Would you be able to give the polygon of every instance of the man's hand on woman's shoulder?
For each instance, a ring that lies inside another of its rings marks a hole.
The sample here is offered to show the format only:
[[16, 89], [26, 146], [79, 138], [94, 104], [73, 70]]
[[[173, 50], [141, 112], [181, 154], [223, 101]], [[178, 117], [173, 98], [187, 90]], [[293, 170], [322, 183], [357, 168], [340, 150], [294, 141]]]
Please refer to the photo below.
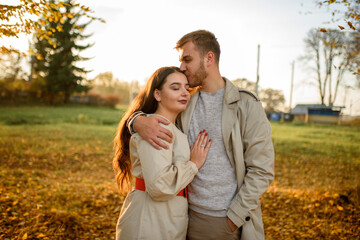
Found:
[[144, 116], [141, 116], [137, 117], [134, 123], [134, 127], [136, 131], [142, 138], [148, 142], [155, 148], [159, 150], [163, 148], [168, 150], [168, 145], [164, 142], [161, 140], [171, 143], [172, 141], [173, 136], [171, 132], [167, 129], [161, 126], [160, 127], [160, 123], [167, 125], [170, 123], [169, 121], [164, 118], [160, 116], [150, 116], [148, 117]]

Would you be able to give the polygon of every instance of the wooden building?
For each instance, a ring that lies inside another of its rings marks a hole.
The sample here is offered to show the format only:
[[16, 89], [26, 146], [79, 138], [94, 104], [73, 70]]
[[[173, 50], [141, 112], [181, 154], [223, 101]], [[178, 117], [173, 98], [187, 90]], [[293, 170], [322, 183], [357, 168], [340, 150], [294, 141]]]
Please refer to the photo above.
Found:
[[340, 124], [340, 122], [341, 110], [345, 107], [333, 106], [328, 106], [320, 104], [299, 104], [294, 107], [296, 108], [291, 109], [290, 113], [294, 116], [294, 121], [308, 123], [319, 123], [336, 124]]

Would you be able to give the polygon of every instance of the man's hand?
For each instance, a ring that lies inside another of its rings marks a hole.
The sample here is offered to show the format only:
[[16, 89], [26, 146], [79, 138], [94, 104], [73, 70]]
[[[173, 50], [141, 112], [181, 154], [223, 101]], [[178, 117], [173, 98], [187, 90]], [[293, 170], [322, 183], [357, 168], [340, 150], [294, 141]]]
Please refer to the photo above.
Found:
[[227, 217], [227, 221], [229, 225], [232, 232], [234, 232], [237, 228], [237, 226], [228, 218], [230, 217]]
[[159, 150], [162, 148], [167, 149], [168, 149], [168, 145], [161, 140], [165, 140], [167, 142], [171, 143], [173, 138], [172, 134], [169, 130], [164, 128], [159, 125], [159, 123], [164, 123], [162, 124], [168, 125], [170, 122], [164, 118], [159, 116], [152, 116], [148, 117], [142, 116], [138, 116], [140, 117], [137, 117], [134, 123], [134, 128], [137, 133], [145, 140], [150, 143], [153, 147]]

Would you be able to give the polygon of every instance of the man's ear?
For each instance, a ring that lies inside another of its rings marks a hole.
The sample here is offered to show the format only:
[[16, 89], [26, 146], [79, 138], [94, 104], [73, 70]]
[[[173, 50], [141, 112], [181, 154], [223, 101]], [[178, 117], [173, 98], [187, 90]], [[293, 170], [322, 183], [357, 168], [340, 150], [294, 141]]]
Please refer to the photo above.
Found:
[[154, 97], [156, 100], [156, 101], [160, 102], [161, 101], [160, 92], [158, 89], [155, 89], [154, 93]]
[[213, 52], [211, 51], [209, 51], [205, 56], [205, 62], [207, 66], [209, 66], [213, 64], [214, 64], [215, 60], [215, 56]]

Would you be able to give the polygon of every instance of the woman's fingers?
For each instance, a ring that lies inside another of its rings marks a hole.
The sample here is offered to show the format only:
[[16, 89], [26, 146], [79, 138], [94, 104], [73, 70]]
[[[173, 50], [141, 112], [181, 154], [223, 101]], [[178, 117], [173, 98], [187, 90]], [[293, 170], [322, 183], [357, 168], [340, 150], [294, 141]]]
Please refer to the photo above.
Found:
[[191, 161], [195, 163], [198, 169], [200, 169], [204, 163], [206, 159], [207, 154], [211, 145], [211, 138], [208, 142], [208, 137], [209, 137], [205, 130], [202, 130], [198, 135], [194, 143], [191, 147], [190, 158]]
[[205, 130], [202, 130], [197, 137], [197, 138], [194, 144], [193, 143], [193, 147], [196, 147], [204, 149], [207, 145], [208, 135]]
[[199, 134], [197, 139], [196, 146], [200, 148], [201, 148], [202, 142], [205, 134], [205, 130], [202, 130]]
[[205, 148], [205, 152], [207, 155], [208, 150], [209, 151], [211, 144], [211, 139], [210, 139], [207, 144]]
[[205, 148], [207, 143], [208, 135], [206, 132], [204, 135], [203, 133], [203, 136], [201, 144], [201, 148]]

